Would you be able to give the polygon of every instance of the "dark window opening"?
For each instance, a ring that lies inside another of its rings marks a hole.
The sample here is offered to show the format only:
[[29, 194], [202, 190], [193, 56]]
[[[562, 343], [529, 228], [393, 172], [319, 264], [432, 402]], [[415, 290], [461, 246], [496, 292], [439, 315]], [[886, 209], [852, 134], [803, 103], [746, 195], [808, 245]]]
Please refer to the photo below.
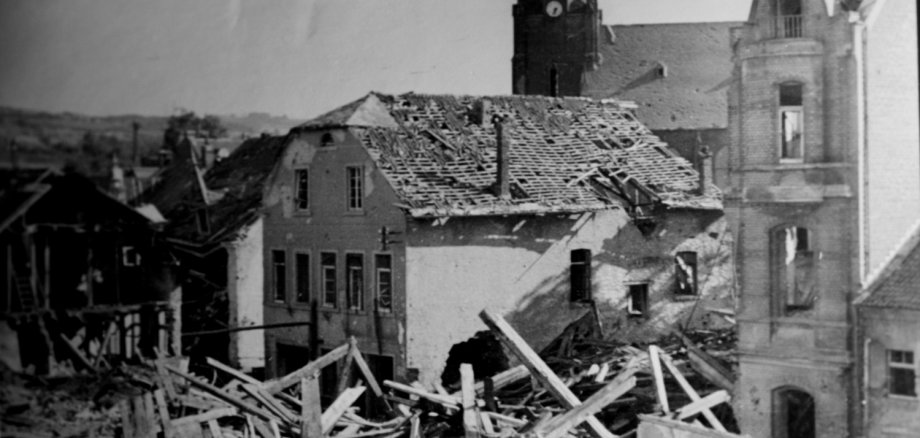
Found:
[[557, 68], [554, 66], [550, 68], [549, 87], [549, 96], [554, 97], [559, 97], [559, 73]]
[[280, 343], [276, 343], [276, 376], [282, 376], [287, 375], [305, 366], [311, 359], [309, 348], [305, 347]]
[[[391, 356], [362, 353], [365, 360], [371, 373], [379, 383], [385, 380], [393, 380], [395, 376], [394, 372], [395, 370], [394, 360]], [[389, 410], [384, 400], [375, 396], [370, 391], [366, 391], [355, 404], [364, 408], [361, 410], [362, 416], [371, 420], [378, 420], [389, 419]], [[352, 371], [352, 375], [366, 387], [368, 386], [366, 380], [361, 372], [356, 367]]]
[[648, 316], [648, 284], [633, 284], [629, 286], [627, 301], [627, 312], [630, 317], [644, 317]]
[[803, 391], [792, 388], [783, 388], [773, 391], [773, 438], [815, 438], [815, 407], [813, 397]]
[[320, 143], [321, 147], [324, 147], [333, 146], [335, 142], [333, 137], [332, 134], [327, 132], [328, 133], [324, 133], [321, 137]]
[[675, 264], [677, 284], [677, 289], [676, 293], [680, 295], [698, 295], [697, 253], [690, 251], [683, 251], [678, 253], [675, 258]]
[[296, 298], [295, 298], [298, 303], [308, 303], [310, 299], [310, 259], [309, 254], [301, 253], [295, 253]]
[[286, 267], [285, 262], [286, 256], [286, 252], [282, 250], [272, 250], [273, 278], [273, 297], [275, 302], [286, 302]]
[[817, 298], [816, 273], [816, 257], [812, 247], [811, 234], [808, 229], [794, 226], [788, 226], [775, 231], [773, 237], [773, 243], [776, 256], [774, 260], [774, 283], [784, 314], [812, 308]]
[[362, 254], [353, 254], [346, 254], [346, 296], [348, 308], [352, 310], [364, 310], [364, 262]]
[[803, 36], [803, 20], [801, 0], [777, 0], [776, 9], [777, 12], [775, 33], [777, 38], [797, 38]]
[[363, 209], [363, 168], [359, 166], [350, 166], [346, 168], [347, 178], [347, 206], [348, 210], [359, 210]]
[[328, 252], [324, 252], [320, 254], [321, 264], [321, 276], [323, 295], [323, 307], [335, 308], [337, 304], [337, 277], [336, 272], [337, 258], [335, 253]]
[[655, 71], [657, 77], [662, 78], [667, 77], [668, 73], [668, 69], [666, 65], [661, 63], [658, 63], [658, 64]]
[[300, 169], [295, 171], [295, 184], [296, 188], [295, 193], [295, 207], [299, 210], [305, 210], [309, 209], [309, 188], [308, 171], [304, 169]]
[[914, 360], [914, 355], [912, 351], [888, 350], [888, 358], [889, 394], [894, 395], [913, 397], [917, 397], [916, 386], [916, 366]]
[[591, 282], [592, 278], [591, 269], [591, 251], [587, 249], [577, 249], [570, 252], [570, 300], [573, 302], [590, 301], [592, 298], [592, 286]]
[[392, 295], [393, 285], [392, 266], [391, 256], [388, 254], [379, 254], [375, 256], [376, 284], [376, 301], [378, 310], [387, 312], [392, 310]]
[[[339, 378], [338, 374], [341, 367], [338, 361], [325, 366], [320, 373], [320, 393], [321, 405], [324, 410], [336, 400], [337, 396], [338, 382]], [[321, 351], [321, 355], [325, 355], [332, 350], [323, 348]]]
[[794, 83], [782, 84], [779, 87], [780, 111], [781, 160], [803, 160], [804, 143], [804, 113], [802, 104], [803, 100], [803, 88], [801, 84]]

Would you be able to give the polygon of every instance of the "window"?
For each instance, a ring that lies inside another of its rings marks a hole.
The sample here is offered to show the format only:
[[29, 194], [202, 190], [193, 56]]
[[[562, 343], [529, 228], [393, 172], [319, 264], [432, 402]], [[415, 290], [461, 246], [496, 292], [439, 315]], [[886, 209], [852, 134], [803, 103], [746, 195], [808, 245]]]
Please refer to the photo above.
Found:
[[364, 310], [363, 279], [364, 265], [363, 254], [351, 253], [346, 255], [346, 295], [348, 308], [352, 310]]
[[775, 34], [777, 38], [797, 38], [803, 36], [803, 21], [801, 0], [776, 0], [776, 7], [777, 15], [775, 25]]
[[387, 254], [377, 254], [375, 257], [377, 304], [377, 310], [388, 312], [392, 310], [392, 276], [391, 255]]
[[772, 438], [815, 438], [815, 404], [814, 399], [809, 393], [793, 387], [783, 387], [774, 390], [772, 394], [773, 411], [772, 415], [773, 429]]
[[781, 161], [790, 161], [801, 162], [803, 158], [803, 147], [804, 133], [803, 126], [804, 122], [803, 113], [803, 85], [796, 83], [780, 84], [779, 90], [780, 110], [780, 137]]
[[347, 178], [347, 209], [353, 211], [358, 211], [363, 209], [363, 167], [357, 166], [350, 166], [346, 168]]
[[275, 302], [286, 302], [286, 252], [282, 250], [272, 250], [273, 278], [273, 297]]
[[321, 137], [320, 143], [321, 147], [326, 147], [333, 146], [335, 142], [333, 137], [332, 134], [327, 132], [328, 133], [324, 133]]
[[648, 313], [648, 284], [635, 284], [629, 285], [629, 288], [627, 300], [627, 312], [630, 317], [645, 317]]
[[549, 79], [549, 96], [554, 97], [559, 97], [559, 73], [557, 68], [554, 66], [550, 68]]
[[916, 371], [914, 359], [914, 355], [912, 351], [893, 350], [888, 350], [888, 368], [889, 394], [894, 395], [913, 397], [917, 397], [916, 386]]
[[122, 265], [128, 267], [136, 267], [141, 265], [141, 256], [135, 247], [131, 246], [122, 247]]
[[591, 279], [591, 251], [587, 249], [577, 249], [570, 252], [570, 299], [573, 302], [588, 301], [592, 300]]
[[675, 259], [675, 265], [677, 284], [676, 294], [680, 295], [697, 295], [698, 291], [697, 276], [697, 256], [696, 252], [688, 251], [677, 252]]
[[813, 305], [817, 296], [817, 291], [815, 278], [816, 264], [815, 255], [812, 249], [811, 234], [808, 229], [794, 226], [787, 226], [776, 230], [773, 235], [774, 257], [774, 287], [780, 301], [782, 310], [787, 314], [795, 311], [810, 309]]
[[323, 293], [323, 307], [335, 308], [337, 304], [336, 258], [336, 254], [331, 252], [324, 252], [320, 254], [321, 262], [321, 277]]
[[295, 171], [295, 189], [296, 187], [295, 196], [295, 208], [298, 210], [309, 210], [309, 188], [308, 171], [305, 169], [300, 169]]
[[303, 253], [295, 253], [295, 284], [296, 290], [295, 297], [295, 301], [299, 303], [308, 303], [310, 300], [310, 258], [309, 254]]

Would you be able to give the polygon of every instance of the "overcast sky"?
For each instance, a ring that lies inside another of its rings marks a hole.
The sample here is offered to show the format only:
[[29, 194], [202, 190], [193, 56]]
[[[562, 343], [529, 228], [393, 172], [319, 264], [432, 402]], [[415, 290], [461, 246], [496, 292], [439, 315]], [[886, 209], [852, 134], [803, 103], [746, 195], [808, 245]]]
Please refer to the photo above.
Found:
[[[101, 115], [132, 113], [165, 115], [180, 107], [206, 113], [242, 114], [254, 111], [300, 118], [311, 117], [374, 90], [395, 93], [408, 91], [480, 94], [510, 94], [510, 60], [512, 52], [511, 0], [25, 0], [0, 0], [0, 106]], [[744, 21], [751, 0], [599, 0], [607, 24], [696, 21]]]

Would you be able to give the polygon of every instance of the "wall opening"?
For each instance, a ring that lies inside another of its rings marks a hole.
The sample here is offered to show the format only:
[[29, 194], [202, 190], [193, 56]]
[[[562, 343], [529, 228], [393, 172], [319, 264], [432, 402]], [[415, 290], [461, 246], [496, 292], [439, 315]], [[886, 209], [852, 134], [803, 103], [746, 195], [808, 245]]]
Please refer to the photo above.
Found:
[[591, 251], [588, 249], [577, 249], [570, 252], [570, 301], [575, 302], [591, 301], [592, 297], [591, 283], [592, 279], [591, 268]]
[[675, 265], [677, 285], [676, 292], [677, 295], [694, 296], [698, 294], [697, 258], [697, 253], [692, 251], [683, 251], [676, 254], [675, 259]]
[[776, 7], [775, 36], [778, 38], [798, 38], [803, 36], [803, 13], [801, 0], [776, 0]]
[[785, 226], [774, 231], [771, 238], [774, 256], [772, 262], [773, 288], [776, 299], [779, 305], [780, 313], [787, 314], [811, 309], [817, 299], [816, 270], [817, 272], [815, 251], [813, 250], [812, 233], [806, 228], [794, 226]]
[[801, 83], [792, 82], [779, 85], [780, 153], [781, 161], [802, 162], [804, 155], [804, 122], [803, 99], [803, 87]]
[[494, 375], [509, 368], [509, 361], [499, 341], [488, 331], [479, 331], [471, 338], [452, 346], [448, 354], [448, 358], [441, 376], [442, 384], [446, 387], [458, 384], [460, 379], [459, 366], [463, 363], [471, 364], [477, 378]]
[[648, 315], [648, 284], [646, 283], [629, 285], [627, 300], [627, 312], [630, 317], [643, 318]]
[[550, 70], [549, 75], [549, 96], [554, 97], [559, 97], [559, 73], [557, 67], [553, 66]]
[[796, 388], [786, 387], [773, 390], [773, 438], [815, 438], [815, 406], [813, 397], [806, 392]]
[[914, 355], [912, 351], [894, 350], [888, 350], [888, 370], [889, 394], [908, 397], [917, 397], [916, 384], [916, 373], [915, 368]]

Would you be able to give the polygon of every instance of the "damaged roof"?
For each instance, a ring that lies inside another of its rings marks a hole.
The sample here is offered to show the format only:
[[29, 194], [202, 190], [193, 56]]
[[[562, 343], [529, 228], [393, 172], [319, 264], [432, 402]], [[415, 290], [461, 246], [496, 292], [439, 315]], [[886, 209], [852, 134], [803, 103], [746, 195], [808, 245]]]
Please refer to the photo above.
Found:
[[[416, 217], [473, 216], [504, 214], [570, 213], [636, 206], [649, 201], [672, 208], [721, 209], [721, 192], [710, 183], [702, 196], [698, 194], [699, 175], [690, 163], [676, 154], [633, 115], [632, 104], [611, 99], [555, 98], [540, 96], [470, 96], [407, 94], [396, 96], [371, 93], [366, 96], [297, 127], [293, 131], [347, 128], [358, 137], [411, 216]], [[509, 143], [511, 197], [503, 198], [496, 193], [497, 143], [493, 117], [502, 118], [504, 137]]]
[[872, 307], [881, 307], [920, 310], [920, 255], [920, 223], [918, 223], [899, 248], [882, 266], [878, 272], [868, 281], [868, 285], [856, 301], [857, 305]]
[[[264, 187], [276, 164], [287, 141], [286, 137], [262, 135], [263, 137], [246, 140], [225, 159], [216, 163], [202, 176], [207, 190], [204, 195], [198, 182], [194, 164], [189, 161], [174, 164], [163, 173], [161, 182], [144, 201], [153, 204], [169, 220], [165, 230], [172, 238], [200, 246], [215, 244], [231, 240], [237, 237], [239, 231], [256, 220], [260, 211]], [[206, 212], [207, 226], [199, 230], [198, 216], [202, 210]], [[210, 203], [205, 203], [202, 196], [208, 196]]]

